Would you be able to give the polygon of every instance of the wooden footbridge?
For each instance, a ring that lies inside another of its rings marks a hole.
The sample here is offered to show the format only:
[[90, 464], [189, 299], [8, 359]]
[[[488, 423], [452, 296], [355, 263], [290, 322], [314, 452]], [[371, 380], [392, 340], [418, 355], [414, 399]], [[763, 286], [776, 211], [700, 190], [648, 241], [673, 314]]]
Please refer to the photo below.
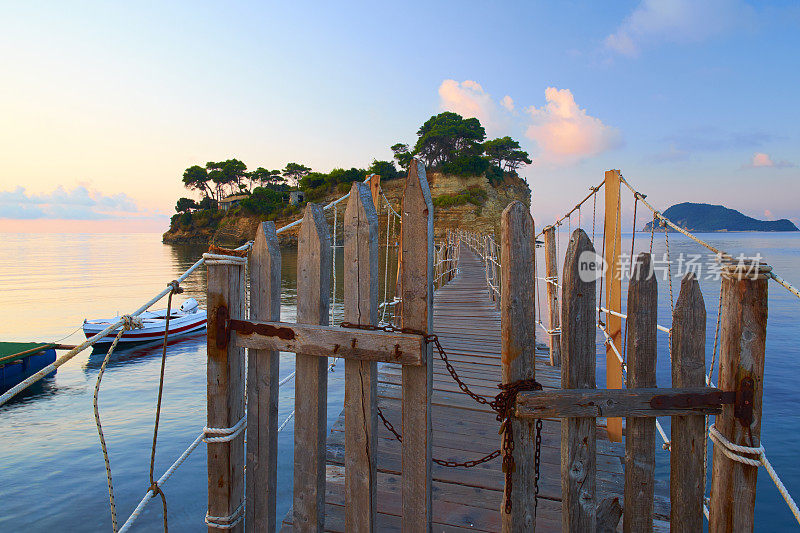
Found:
[[[217, 250], [208, 263], [208, 428], [208, 477], [208, 530], [382, 531], [615, 531], [621, 522], [624, 531], [702, 531], [705, 502], [705, 416], [718, 415], [709, 430], [715, 443], [709, 511], [711, 531], [752, 530], [760, 428], [766, 322], [766, 284], [770, 267], [756, 262], [724, 262], [722, 268], [720, 388], [705, 385], [705, 307], [696, 277], [684, 276], [668, 331], [673, 374], [671, 388], [656, 388], [657, 284], [649, 252], [640, 254], [632, 265], [626, 316], [619, 312], [620, 282], [614, 277], [606, 287], [606, 324], [598, 319], [596, 254], [589, 236], [579, 228], [571, 235], [560, 282], [548, 260], [548, 297], [550, 350], [536, 343], [536, 281], [534, 224], [528, 206], [513, 201], [503, 213], [499, 243], [464, 232], [451, 232], [443, 243], [433, 244], [433, 207], [423, 164], [412, 160], [402, 204], [397, 326], [378, 325], [378, 218], [369, 185], [354, 183], [344, 216], [344, 323], [329, 326], [332, 253], [329, 230], [321, 206], [307, 205], [298, 238], [297, 324], [279, 323], [281, 258], [273, 223], [262, 223], [248, 259]], [[293, 507], [281, 521], [276, 511], [279, 351], [296, 352]], [[327, 358], [345, 358], [345, 406], [331, 433], [327, 428]], [[656, 419], [672, 416], [670, 485], [658, 485], [655, 479]], [[597, 332], [601, 324], [621, 379], [603, 390], [596, 387]], [[609, 316], [626, 318], [624, 357], [616, 346], [623, 330], [610, 328]], [[249, 314], [244, 298], [247, 272], [250, 278]], [[619, 241], [603, 249], [619, 254]]]
[[[491, 400], [497, 393], [497, 386], [501, 381], [501, 315], [487, 288], [484, 261], [463, 242], [461, 249], [457, 276], [434, 293], [434, 330], [457, 373], [472, 391]], [[500, 510], [503, 498], [504, 476], [501, 470], [501, 458], [497, 458], [472, 468], [443, 466], [434, 463], [432, 470], [433, 514], [433, 531], [498, 531], [502, 528]], [[480, 405], [459, 389], [440, 358], [435, 357], [433, 363], [432, 422], [433, 457], [447, 461], [462, 462], [477, 458], [499, 447], [496, 413], [487, 406]], [[402, 472], [400, 443], [388, 429], [379, 426], [377, 469], [377, 530], [382, 531], [401, 531], [401, 480]], [[561, 531], [560, 445], [560, 422], [554, 418], [543, 422], [537, 531]], [[345, 463], [344, 412], [327, 438], [327, 485], [325, 530], [345, 532]], [[598, 427], [598, 481], [602, 488], [600, 497], [623, 499], [623, 478], [624, 446], [608, 441], [604, 427]], [[378, 404], [385, 418], [399, 427], [401, 419], [401, 366], [387, 363], [378, 370]], [[549, 365], [549, 348], [539, 344], [536, 354], [536, 379], [547, 389], [560, 389], [560, 368]], [[657, 503], [657, 524], [667, 529], [668, 503], [662, 494]], [[283, 530], [290, 531], [293, 519], [291, 511], [283, 520]]]

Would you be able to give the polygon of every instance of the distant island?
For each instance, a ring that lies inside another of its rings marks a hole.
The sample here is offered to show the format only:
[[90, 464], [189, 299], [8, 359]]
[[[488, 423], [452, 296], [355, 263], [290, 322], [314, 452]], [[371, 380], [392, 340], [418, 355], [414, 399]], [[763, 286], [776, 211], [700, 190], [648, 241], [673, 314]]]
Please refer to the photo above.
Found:
[[[723, 206], [700, 203], [683, 202], [670, 207], [663, 212], [664, 216], [679, 226], [689, 231], [696, 232], [711, 232], [744, 231], [773, 232], [799, 231], [797, 226], [788, 219], [783, 219], [772, 221], [759, 220], [745, 215], [736, 210], [727, 208]], [[643, 231], [651, 231], [653, 221], [644, 226]]]

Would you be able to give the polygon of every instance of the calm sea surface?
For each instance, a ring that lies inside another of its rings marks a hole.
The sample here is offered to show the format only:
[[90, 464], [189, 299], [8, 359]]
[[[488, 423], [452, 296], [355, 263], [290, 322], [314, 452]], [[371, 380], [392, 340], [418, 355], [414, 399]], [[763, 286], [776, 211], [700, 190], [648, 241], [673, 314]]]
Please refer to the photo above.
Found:
[[[77, 329], [85, 318], [110, 316], [135, 309], [197, 260], [205, 247], [163, 245], [158, 235], [3, 234], [4, 252], [0, 257], [0, 340], [80, 342], [84, 336]], [[92, 392], [104, 353], [82, 353], [45, 380], [0, 409], [0, 531], [87, 531], [110, 529], [105, 472], [92, 412]], [[110, 453], [120, 524], [128, 516], [148, 488], [149, 454], [160, 364], [160, 345], [117, 349], [109, 364], [100, 395], [101, 414]], [[800, 463], [795, 459], [800, 419], [798, 380], [800, 373], [800, 301], [776, 284], [771, 282], [765, 383], [763, 441], [768, 454], [790, 491], [800, 496]], [[169, 349], [156, 470], [159, 476], [195, 438], [205, 423], [205, 341], [203, 333], [174, 343]], [[176, 531], [201, 531], [206, 507], [206, 449], [202, 444], [165, 485], [171, 528]], [[738, 234], [706, 235], [711, 243], [735, 254], [760, 252], [776, 271], [795, 285], [800, 284], [800, 234]], [[758, 478], [757, 530], [772, 531], [797, 525], [763, 469]], [[279, 435], [279, 514], [286, 513], [291, 503], [293, 420]], [[294, 321], [296, 253], [285, 248], [283, 259], [282, 319]], [[329, 378], [329, 425], [339, 416], [343, 399], [343, 364], [338, 364]], [[711, 354], [720, 282], [701, 280], [708, 313], [708, 360]], [[205, 306], [206, 275], [203, 268], [185, 282], [182, 298], [195, 297]], [[153, 501], [136, 524], [139, 531], [161, 529], [161, 505]], [[667, 335], [659, 336], [658, 380], [660, 386], [670, 386]], [[671, 255], [704, 253], [698, 246], [684, 237], [670, 235]], [[659, 324], [670, 325], [668, 282], [659, 280]], [[282, 420], [293, 411], [294, 380], [281, 387], [279, 413]], [[658, 448], [658, 478], [668, 478], [668, 456]], [[281, 355], [281, 377], [293, 371], [293, 354]], [[636, 237], [636, 251], [649, 247], [649, 234]], [[663, 236], [656, 236], [655, 256], [664, 252]], [[598, 359], [598, 383], [605, 383], [603, 360]], [[624, 238], [623, 250], [630, 247], [630, 236]], [[337, 302], [341, 302], [342, 283], [338, 284]], [[559, 251], [563, 254], [566, 242], [563, 237]], [[680, 283], [674, 280], [675, 298]]]

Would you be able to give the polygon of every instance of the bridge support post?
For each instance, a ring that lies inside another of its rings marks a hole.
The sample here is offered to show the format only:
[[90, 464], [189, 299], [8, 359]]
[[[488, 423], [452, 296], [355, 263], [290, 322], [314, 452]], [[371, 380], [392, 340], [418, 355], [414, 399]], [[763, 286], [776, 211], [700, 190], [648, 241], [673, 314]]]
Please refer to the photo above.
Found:
[[[621, 265], [620, 261], [621, 239], [620, 184], [620, 170], [610, 170], [605, 172], [605, 185], [604, 244], [605, 252], [603, 258], [607, 267], [605, 275], [605, 305], [608, 309], [617, 313], [621, 313]], [[623, 383], [622, 366], [612, 346], [606, 344], [606, 387], [610, 389], [621, 389]], [[606, 331], [614, 345], [617, 352], [622, 353], [622, 337], [621, 318], [606, 312], [604, 316]], [[607, 427], [609, 438], [612, 442], [622, 442], [622, 418], [608, 418]]]
[[[767, 275], [771, 268], [754, 260], [722, 265], [722, 310], [720, 329], [720, 355], [719, 388], [723, 390], [739, 390], [746, 384], [753, 387], [753, 400], [751, 406], [736, 413], [733, 405], [725, 405], [715, 421], [715, 429], [732, 444], [758, 448], [760, 441], [768, 292]], [[712, 533], [728, 531], [752, 531], [754, 527], [754, 514], [758, 466], [753, 466], [730, 459], [723, 453], [720, 444], [714, 444], [709, 529]]]
[[[502, 284], [500, 301], [501, 321], [501, 352], [502, 380], [504, 384], [535, 378], [535, 324], [534, 223], [528, 207], [523, 202], [515, 201], [506, 207], [502, 214], [501, 227]], [[535, 490], [534, 486], [535, 466], [534, 456], [535, 442], [534, 420], [524, 420], [512, 417], [509, 421], [510, 428], [513, 432], [514, 444], [513, 456], [515, 465], [512, 475], [513, 490], [509, 496], [505, 494], [501, 511], [503, 533], [535, 531]], [[511, 499], [512, 506], [510, 514], [505, 512], [506, 497]]]
[[[245, 372], [244, 350], [220, 337], [225, 331], [225, 324], [221, 324], [229, 318], [238, 319], [244, 317], [245, 293], [245, 264], [208, 264], [207, 303], [208, 307], [207, 364], [207, 428], [234, 428], [245, 415], [244, 402]], [[240, 519], [241, 507], [244, 497], [244, 431], [228, 442], [209, 442], [207, 458], [208, 476], [208, 520], [223, 523], [237, 523], [229, 531], [240, 533], [244, 531], [244, 524]], [[208, 526], [209, 533], [218, 531], [215, 527]]]
[[561, 361], [561, 341], [562, 337], [558, 291], [558, 281], [559, 281], [556, 249], [555, 226], [549, 226], [543, 230], [544, 244], [546, 289], [548, 310], [549, 316], [549, 329], [550, 363], [553, 367], [559, 365]]

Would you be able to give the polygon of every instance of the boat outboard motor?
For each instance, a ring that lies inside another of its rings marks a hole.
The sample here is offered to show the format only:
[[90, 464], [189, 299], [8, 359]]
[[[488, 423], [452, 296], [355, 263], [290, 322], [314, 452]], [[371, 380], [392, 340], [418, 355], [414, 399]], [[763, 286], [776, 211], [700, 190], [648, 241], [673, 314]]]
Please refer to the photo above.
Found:
[[196, 313], [198, 309], [199, 305], [197, 301], [194, 298], [190, 298], [184, 302], [180, 307], [181, 311], [186, 314]]

